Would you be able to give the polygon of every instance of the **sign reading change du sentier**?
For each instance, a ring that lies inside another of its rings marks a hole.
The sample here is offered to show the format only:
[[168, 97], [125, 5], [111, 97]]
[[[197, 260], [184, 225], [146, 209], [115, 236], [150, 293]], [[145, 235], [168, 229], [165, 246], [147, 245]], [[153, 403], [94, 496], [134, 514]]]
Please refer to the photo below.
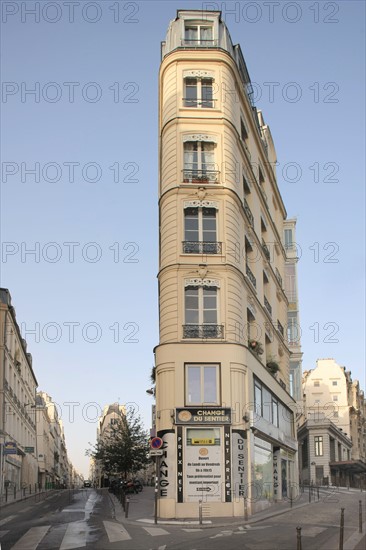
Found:
[[176, 415], [175, 424], [197, 424], [214, 425], [231, 424], [231, 408], [209, 407], [200, 407], [198, 408], [176, 408]]

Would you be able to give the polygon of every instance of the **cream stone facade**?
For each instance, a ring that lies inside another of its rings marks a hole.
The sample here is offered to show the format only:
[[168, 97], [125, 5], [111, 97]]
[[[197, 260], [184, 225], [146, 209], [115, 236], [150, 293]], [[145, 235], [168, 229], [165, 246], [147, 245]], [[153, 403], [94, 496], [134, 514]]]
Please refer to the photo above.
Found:
[[348, 484], [358, 487], [362, 484], [366, 486], [366, 422], [364, 393], [360, 388], [358, 380], [352, 381], [351, 372], [342, 367], [332, 358], [318, 359], [316, 368], [305, 372], [303, 376], [304, 411], [305, 420], [311, 415], [318, 415], [320, 419], [323, 415], [333, 423], [337, 429], [351, 441], [350, 453], [345, 451], [337, 460], [338, 464], [334, 464], [329, 455], [324, 459], [330, 461], [331, 470], [330, 474], [333, 482], [338, 484], [346, 479]]
[[299, 313], [298, 277], [297, 274], [298, 250], [296, 239], [296, 218], [284, 220], [284, 244], [286, 252], [285, 279], [284, 278], [285, 290], [288, 301], [287, 324], [286, 326], [288, 346], [291, 353], [290, 358], [290, 368], [289, 375], [290, 395], [300, 404], [302, 400], [302, 362], [301, 339], [301, 329]]
[[[103, 441], [111, 432], [111, 428], [121, 417], [126, 415], [126, 409], [124, 405], [120, 405], [116, 403], [105, 405], [102, 415], [99, 417], [97, 431], [97, 442]], [[100, 461], [95, 461], [91, 458], [90, 465], [90, 478], [94, 486], [101, 487], [109, 486], [110, 480], [107, 474], [104, 472]]]
[[294, 402], [289, 392], [289, 350], [286, 337], [288, 302], [283, 286], [286, 253], [282, 239], [286, 213], [276, 180], [276, 153], [269, 128], [251, 101], [251, 83], [240, 46], [233, 46], [229, 33], [218, 12], [178, 11], [176, 19], [170, 23], [166, 40], [162, 45], [162, 59], [159, 78], [159, 134], [160, 138], [159, 207], [160, 218], [159, 299], [159, 344], [155, 349], [156, 381], [156, 434], [164, 440], [159, 470], [159, 517], [197, 517], [199, 501], [203, 501], [209, 514], [219, 516], [242, 516], [246, 505], [249, 513], [287, 497], [297, 478], [297, 446], [292, 409]]
[[19, 490], [29, 486], [34, 487], [38, 480], [38, 471], [36, 445], [35, 399], [37, 382], [32, 366], [32, 355], [28, 353], [26, 341], [22, 338], [16, 318], [15, 310], [12, 305], [10, 291], [2, 288], [0, 292], [0, 433], [0, 468], [1, 472], [0, 489], [0, 494], [2, 494], [6, 485], [9, 490]]

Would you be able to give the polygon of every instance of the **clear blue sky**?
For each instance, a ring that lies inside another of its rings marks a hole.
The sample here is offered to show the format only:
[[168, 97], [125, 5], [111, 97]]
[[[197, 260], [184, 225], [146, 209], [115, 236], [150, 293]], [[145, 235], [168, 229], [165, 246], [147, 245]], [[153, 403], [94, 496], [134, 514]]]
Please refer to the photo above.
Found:
[[[96, 435], [95, 415], [105, 404], [116, 401], [136, 403], [148, 428], [152, 399], [145, 393], [153, 360], [153, 348], [158, 342], [157, 275], [158, 266], [157, 155], [158, 72], [160, 60], [160, 44], [177, 9], [202, 8], [202, 2], [80, 2], [73, 10], [61, 1], [40, 12], [39, 23], [16, 2], [2, 2], [2, 80], [5, 87], [2, 99], [2, 187], [1, 236], [3, 243], [1, 286], [9, 288], [24, 333], [35, 327], [37, 334], [26, 335], [40, 389], [48, 392], [61, 407], [69, 454], [75, 466], [87, 476], [89, 466], [83, 452]], [[303, 252], [298, 267], [304, 368], [313, 368], [318, 357], [333, 357], [364, 384], [364, 166], [365, 2], [313, 2], [275, 3], [251, 2], [209, 3], [221, 8], [235, 44], [240, 42], [266, 123], [270, 125], [278, 156], [278, 181], [289, 217], [297, 216], [297, 240]], [[25, 169], [40, 165], [39, 181]], [[25, 91], [39, 86], [39, 102]], [[39, 257], [25, 253], [39, 246]], [[69, 402], [78, 403], [71, 418]], [[237, 4], [240, 8], [236, 15], [228, 13]], [[290, 163], [301, 169], [296, 175]], [[26, 2], [29, 10], [36, 2]]]

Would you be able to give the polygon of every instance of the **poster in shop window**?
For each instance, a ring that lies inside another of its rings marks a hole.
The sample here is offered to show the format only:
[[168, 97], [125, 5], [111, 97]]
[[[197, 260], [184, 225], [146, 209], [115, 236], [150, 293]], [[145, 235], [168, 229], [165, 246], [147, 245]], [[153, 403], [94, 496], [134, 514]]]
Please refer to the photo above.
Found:
[[224, 483], [223, 470], [223, 453], [221, 431], [219, 428], [208, 428], [204, 429], [192, 428], [187, 428], [186, 433], [186, 451], [185, 462], [186, 468], [185, 477], [186, 481], [185, 494], [185, 502], [191, 502], [201, 500], [210, 502], [217, 501], [222, 501], [223, 481]]

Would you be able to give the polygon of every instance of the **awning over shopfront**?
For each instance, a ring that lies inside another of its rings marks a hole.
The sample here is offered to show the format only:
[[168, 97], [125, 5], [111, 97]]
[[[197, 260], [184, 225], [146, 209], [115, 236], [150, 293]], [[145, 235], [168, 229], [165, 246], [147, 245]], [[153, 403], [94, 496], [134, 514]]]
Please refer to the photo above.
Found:
[[333, 468], [341, 470], [345, 472], [352, 473], [366, 473], [366, 463], [360, 460], [346, 460], [348, 461], [330, 462], [330, 467]]

